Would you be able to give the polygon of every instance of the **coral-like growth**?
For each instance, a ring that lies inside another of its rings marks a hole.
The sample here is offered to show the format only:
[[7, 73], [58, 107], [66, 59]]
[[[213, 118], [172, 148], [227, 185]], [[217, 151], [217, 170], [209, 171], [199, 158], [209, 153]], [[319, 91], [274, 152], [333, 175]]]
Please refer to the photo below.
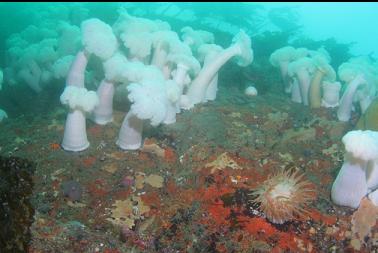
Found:
[[279, 171], [268, 178], [260, 187], [255, 189], [250, 195], [254, 198], [250, 201], [260, 203], [259, 209], [266, 215], [266, 217], [270, 222], [280, 224], [295, 218], [295, 215], [302, 216], [306, 213], [305, 206], [314, 199], [313, 188], [311, 187], [311, 183], [303, 178], [304, 174], [299, 174], [298, 171], [294, 172], [286, 171]]

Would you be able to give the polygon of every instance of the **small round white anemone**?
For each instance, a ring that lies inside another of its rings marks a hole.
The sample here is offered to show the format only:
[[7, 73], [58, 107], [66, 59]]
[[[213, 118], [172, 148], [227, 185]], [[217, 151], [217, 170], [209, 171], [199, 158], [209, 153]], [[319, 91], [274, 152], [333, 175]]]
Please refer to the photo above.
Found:
[[256, 88], [254, 86], [250, 86], [246, 88], [245, 91], [245, 95], [250, 96], [257, 96], [258, 93]]

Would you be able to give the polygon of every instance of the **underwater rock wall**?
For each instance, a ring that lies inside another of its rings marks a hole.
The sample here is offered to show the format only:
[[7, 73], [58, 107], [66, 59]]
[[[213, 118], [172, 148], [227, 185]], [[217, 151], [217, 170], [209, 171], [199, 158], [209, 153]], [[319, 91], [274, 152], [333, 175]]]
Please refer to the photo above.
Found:
[[35, 164], [25, 159], [14, 157], [6, 158], [0, 156], [0, 230], [0, 252], [5, 253], [10, 252], [14, 253], [21, 252], [27, 252], [27, 247], [31, 238], [30, 229], [33, 220], [34, 210], [31, 204], [30, 199], [32, 193], [33, 185], [32, 176], [35, 170]]

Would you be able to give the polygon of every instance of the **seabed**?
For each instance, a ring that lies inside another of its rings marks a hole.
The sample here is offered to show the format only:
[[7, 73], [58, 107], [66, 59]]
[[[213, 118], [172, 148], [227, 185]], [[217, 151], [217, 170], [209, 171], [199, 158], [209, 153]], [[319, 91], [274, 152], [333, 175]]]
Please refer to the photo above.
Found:
[[[32, 200], [35, 211], [29, 252], [102, 252], [106, 253], [127, 252], [341, 252], [372, 252], [377, 249], [378, 232], [374, 222], [364, 218], [377, 213], [377, 207], [362, 203], [358, 210], [336, 206], [330, 200], [331, 185], [343, 162], [343, 146], [340, 138], [352, 128], [357, 119], [355, 114], [349, 124], [337, 121], [335, 109], [311, 109], [292, 102], [278, 91], [265, 93], [255, 97], [248, 97], [235, 85], [221, 84], [216, 101], [197, 105], [191, 110], [177, 114], [177, 123], [153, 128], [147, 125], [144, 131], [144, 148], [137, 151], [122, 151], [115, 144], [125, 111], [116, 106], [113, 122], [104, 126], [97, 125], [87, 119], [87, 133], [91, 145], [86, 151], [75, 153], [65, 151], [59, 146], [63, 135], [66, 112], [58, 103], [50, 103], [47, 96], [38, 103], [42, 106], [50, 104], [43, 116], [23, 115], [3, 122], [0, 138], [1, 154], [18, 156], [32, 160], [37, 164], [34, 180], [34, 189]], [[307, 214], [280, 225], [269, 222], [259, 208], [258, 204], [251, 202], [248, 193], [263, 183], [273, 173], [280, 169], [302, 172], [315, 189], [315, 200], [306, 207]], [[73, 198], [64, 188], [65, 183], [75, 181], [82, 192]]]

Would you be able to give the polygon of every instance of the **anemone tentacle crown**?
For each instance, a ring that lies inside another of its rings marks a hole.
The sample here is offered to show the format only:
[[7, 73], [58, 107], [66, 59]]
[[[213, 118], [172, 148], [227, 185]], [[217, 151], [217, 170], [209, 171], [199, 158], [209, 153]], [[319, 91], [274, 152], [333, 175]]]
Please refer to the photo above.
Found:
[[269, 221], [273, 223], [281, 224], [287, 221], [294, 219], [295, 215], [299, 215], [300, 216], [306, 213], [305, 206], [314, 199], [314, 191], [311, 185], [311, 183], [303, 178], [304, 174], [299, 174], [298, 171], [293, 172], [281, 170], [271, 176], [259, 187], [250, 194], [253, 198], [252, 202], [260, 203], [259, 209], [264, 213]]

